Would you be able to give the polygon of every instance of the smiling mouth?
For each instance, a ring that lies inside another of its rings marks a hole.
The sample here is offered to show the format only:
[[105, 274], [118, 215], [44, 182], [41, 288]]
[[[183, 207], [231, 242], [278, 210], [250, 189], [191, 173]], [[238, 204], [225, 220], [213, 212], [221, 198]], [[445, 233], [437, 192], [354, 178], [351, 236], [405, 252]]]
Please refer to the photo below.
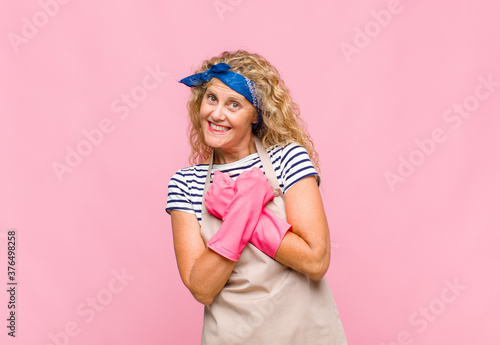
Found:
[[229, 127], [218, 125], [215, 124], [211, 122], [208, 122], [208, 127], [210, 131], [214, 133], [221, 134], [228, 132], [231, 128]]

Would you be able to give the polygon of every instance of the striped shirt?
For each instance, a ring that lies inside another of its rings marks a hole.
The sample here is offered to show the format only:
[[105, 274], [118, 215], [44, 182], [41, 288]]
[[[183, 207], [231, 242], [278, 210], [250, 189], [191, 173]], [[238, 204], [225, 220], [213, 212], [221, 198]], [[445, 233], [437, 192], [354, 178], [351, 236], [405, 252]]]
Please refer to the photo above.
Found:
[[[166, 212], [170, 213], [169, 210], [179, 210], [195, 214], [201, 226], [201, 215], [202, 199], [206, 177], [209, 165], [207, 164], [198, 164], [178, 170], [171, 179], [168, 186], [168, 195]], [[276, 173], [280, 188], [284, 194], [294, 184], [305, 177], [312, 176], [316, 177], [318, 185], [320, 184], [320, 178], [311, 161], [306, 149], [298, 144], [293, 143], [283, 147], [276, 145], [267, 149], [271, 161]], [[223, 164], [213, 164], [212, 175], [216, 170], [224, 173], [235, 179], [244, 171], [257, 167], [264, 170], [258, 153], [253, 153], [235, 162]]]

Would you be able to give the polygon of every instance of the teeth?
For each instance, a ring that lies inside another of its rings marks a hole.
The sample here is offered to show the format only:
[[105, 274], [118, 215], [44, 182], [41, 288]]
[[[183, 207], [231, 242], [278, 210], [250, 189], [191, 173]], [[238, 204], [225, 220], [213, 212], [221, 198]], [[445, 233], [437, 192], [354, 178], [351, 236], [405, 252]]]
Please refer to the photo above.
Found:
[[215, 124], [211, 123], [211, 128], [218, 131], [224, 132], [229, 130], [229, 128], [221, 126], [219, 126]]

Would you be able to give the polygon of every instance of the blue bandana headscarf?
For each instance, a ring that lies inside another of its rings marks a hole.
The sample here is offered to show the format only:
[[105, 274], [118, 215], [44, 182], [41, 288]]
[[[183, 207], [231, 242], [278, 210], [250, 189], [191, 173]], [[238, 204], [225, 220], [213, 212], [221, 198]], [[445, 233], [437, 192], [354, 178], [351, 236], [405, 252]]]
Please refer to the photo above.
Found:
[[255, 85], [253, 81], [238, 73], [228, 70], [232, 67], [225, 63], [220, 63], [212, 66], [204, 72], [195, 74], [178, 81], [190, 87], [194, 87], [205, 83], [209, 81], [214, 77], [217, 78], [229, 87], [243, 96], [258, 110], [258, 122], [251, 125], [255, 129], [262, 120], [261, 110], [258, 106], [257, 99], [255, 95]]

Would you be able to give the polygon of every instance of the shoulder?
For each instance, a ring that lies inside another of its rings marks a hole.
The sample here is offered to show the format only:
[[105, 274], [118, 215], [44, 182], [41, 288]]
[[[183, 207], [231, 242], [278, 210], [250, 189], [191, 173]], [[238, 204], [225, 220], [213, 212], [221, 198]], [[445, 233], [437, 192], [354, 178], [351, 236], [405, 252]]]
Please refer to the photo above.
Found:
[[176, 195], [183, 194], [185, 197], [190, 198], [194, 195], [198, 194], [203, 191], [206, 176], [208, 169], [208, 165], [204, 164], [199, 164], [180, 169], [175, 172], [171, 178], [168, 185], [168, 189], [169, 195]]
[[275, 145], [267, 150], [274, 166], [283, 184], [284, 190], [284, 194], [293, 185], [304, 178], [310, 176], [315, 176], [318, 186], [320, 183], [320, 177], [313, 164], [305, 147], [296, 142], [292, 142], [284, 146]]
[[289, 161], [294, 160], [296, 157], [301, 156], [309, 158], [307, 151], [303, 146], [296, 142], [292, 142], [283, 146], [279, 145], [275, 145], [268, 148], [267, 147], [267, 151], [273, 161], [279, 158], [281, 162], [285, 163]]
[[177, 170], [173, 175], [170, 180], [171, 184], [179, 184], [187, 186], [188, 184], [198, 180], [204, 180], [206, 176], [208, 169], [208, 164], [197, 164]]
[[168, 186], [168, 193], [166, 210], [169, 214], [169, 210], [181, 210], [191, 213], [195, 213], [201, 209], [201, 203], [208, 166], [204, 164], [199, 164], [177, 170], [170, 179]]
[[281, 165], [285, 165], [289, 162], [294, 161], [299, 157], [310, 160], [306, 149], [298, 143], [293, 142], [283, 146], [279, 145], [275, 145], [270, 147], [266, 149], [274, 165], [278, 164]]
[[301, 146], [295, 143], [291, 143], [283, 146], [281, 145], [274, 145], [267, 148], [266, 149], [267, 152], [274, 166], [275, 165], [281, 165], [283, 158], [287, 156], [287, 154], [291, 147], [296, 146]]

